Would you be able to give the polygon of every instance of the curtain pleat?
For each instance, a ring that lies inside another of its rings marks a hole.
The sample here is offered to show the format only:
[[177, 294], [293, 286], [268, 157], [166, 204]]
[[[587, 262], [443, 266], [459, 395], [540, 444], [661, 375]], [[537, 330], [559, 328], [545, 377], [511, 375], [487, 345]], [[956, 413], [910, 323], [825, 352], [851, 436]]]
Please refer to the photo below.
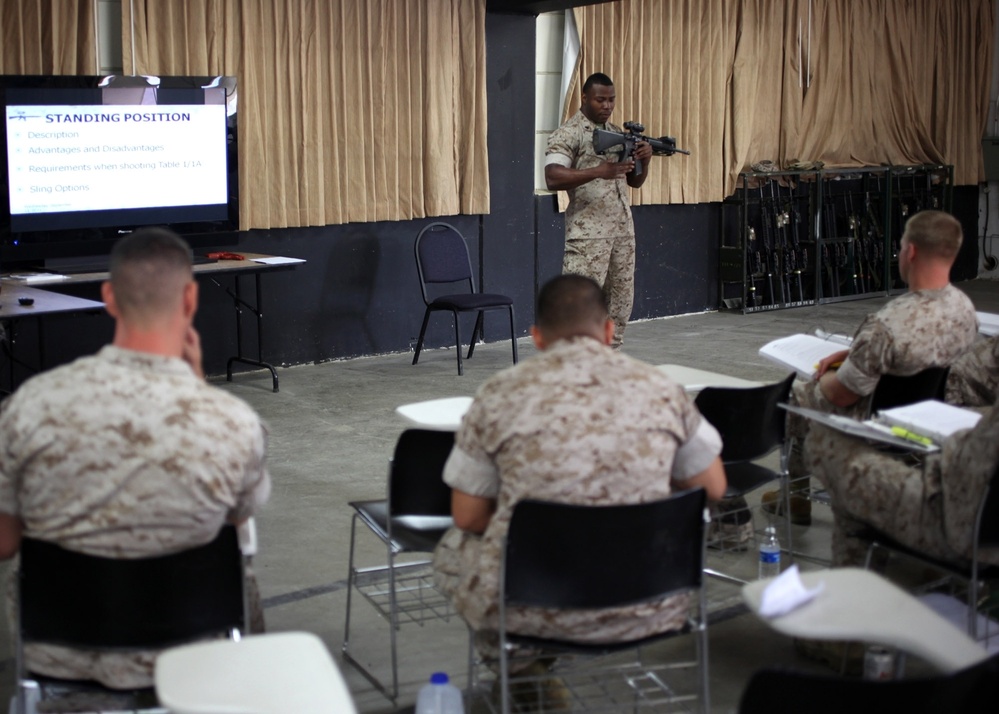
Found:
[[91, 2], [67, 2], [63, 0], [3, 0], [0, 4], [0, 73], [33, 75], [44, 74], [94, 74], [98, 72], [95, 5]]
[[141, 74], [225, 74], [239, 77], [239, 100], [241, 228], [260, 228], [327, 225], [489, 212], [485, 74], [485, 0], [306, 0], [281, 4], [266, 0], [138, 0], [123, 3], [123, 41], [126, 70]]
[[614, 121], [637, 120], [645, 124], [649, 135], [672, 134], [692, 155], [653, 160], [652, 172], [641, 190], [632, 193], [635, 204], [716, 202], [733, 193], [740, 172], [764, 158], [785, 166], [794, 161], [823, 161], [827, 167], [953, 163], [956, 184], [974, 184], [985, 178], [980, 142], [987, 121], [994, 24], [992, 0], [951, 0], [942, 3], [919, 0], [698, 0], [623, 0], [574, 9], [581, 45], [579, 69], [571, 84], [566, 116], [577, 110], [582, 80], [592, 72], [604, 71], [616, 82], [618, 101]]

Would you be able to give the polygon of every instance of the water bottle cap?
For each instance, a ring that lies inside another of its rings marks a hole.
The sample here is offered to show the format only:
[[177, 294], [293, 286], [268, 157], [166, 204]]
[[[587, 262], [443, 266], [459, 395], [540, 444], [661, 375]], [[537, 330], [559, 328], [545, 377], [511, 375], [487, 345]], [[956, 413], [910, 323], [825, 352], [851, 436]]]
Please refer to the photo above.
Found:
[[432, 674], [430, 681], [431, 684], [440, 685], [445, 685], [449, 683], [449, 679], [448, 675], [444, 672], [437, 672]]

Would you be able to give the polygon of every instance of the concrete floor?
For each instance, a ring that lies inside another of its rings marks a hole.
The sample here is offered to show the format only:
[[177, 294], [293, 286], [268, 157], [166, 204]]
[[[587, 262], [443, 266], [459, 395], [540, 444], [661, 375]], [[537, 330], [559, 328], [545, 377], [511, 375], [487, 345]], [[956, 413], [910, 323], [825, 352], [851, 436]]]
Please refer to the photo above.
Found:
[[[280, 370], [281, 391], [272, 394], [267, 372], [239, 374], [233, 383], [218, 385], [250, 402], [270, 425], [269, 463], [274, 482], [272, 500], [257, 516], [261, 551], [255, 565], [262, 592], [269, 631], [304, 630], [318, 633], [338, 660], [343, 635], [351, 500], [384, 497], [387, 461], [405, 422], [393, 412], [397, 405], [446, 396], [472, 395], [480, 383], [511, 362], [509, 340], [477, 346], [474, 358], [466, 361], [464, 377], [457, 377], [453, 349], [425, 351], [418, 366], [411, 366], [411, 354], [396, 354]], [[653, 364], [675, 363], [759, 381], [777, 381], [784, 371], [759, 357], [756, 350], [770, 339], [816, 328], [850, 334], [865, 316], [887, 302], [885, 297], [746, 315], [733, 312], [715, 312], [632, 323], [627, 332], [624, 352]], [[713, 712], [734, 712], [747, 679], [760, 667], [782, 663], [811, 670], [818, 666], [796, 656], [790, 639], [773, 633], [740, 608], [738, 588], [711, 580], [709, 590], [715, 621], [710, 628], [710, 669]], [[350, 666], [342, 667], [360, 712], [406, 711], [412, 706], [416, 692], [433, 671], [446, 670], [461, 684], [464, 678], [466, 640], [462, 623], [404, 628], [399, 638], [402, 691], [395, 707]], [[359, 645], [359, 656], [387, 676], [387, 630], [367, 603], [357, 599], [351, 640]], [[827, 557], [831, 517], [827, 509], [817, 506], [812, 527], [796, 530], [795, 545], [818, 557]], [[979, 310], [999, 313], [999, 282], [972, 281], [958, 285], [969, 293]], [[755, 550], [713, 557], [713, 564], [755, 573]], [[362, 536], [357, 547], [362, 564], [384, 563], [384, 552], [373, 538]], [[8, 696], [12, 680], [9, 640], [6, 636], [0, 696]], [[522, 360], [536, 352], [528, 339], [519, 341]], [[497, 322], [489, 336], [502, 334]]]

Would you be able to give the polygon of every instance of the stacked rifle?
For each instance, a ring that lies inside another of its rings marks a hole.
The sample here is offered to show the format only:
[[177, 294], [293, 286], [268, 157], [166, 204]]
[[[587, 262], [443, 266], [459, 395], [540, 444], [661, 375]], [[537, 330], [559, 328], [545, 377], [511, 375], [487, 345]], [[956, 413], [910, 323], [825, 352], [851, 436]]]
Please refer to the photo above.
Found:
[[880, 292], [884, 290], [885, 243], [880, 214], [880, 186], [873, 193], [867, 185], [854, 189], [850, 189], [837, 193], [830, 189], [825, 193], [822, 209], [822, 236], [821, 245], [823, 297], [837, 297]]
[[759, 185], [759, 218], [748, 227], [746, 258], [747, 286], [747, 308], [762, 308], [803, 304], [813, 298], [806, 297], [805, 276], [809, 267], [807, 212], [803, 212], [792, 181], [783, 188], [777, 180], [767, 179]]

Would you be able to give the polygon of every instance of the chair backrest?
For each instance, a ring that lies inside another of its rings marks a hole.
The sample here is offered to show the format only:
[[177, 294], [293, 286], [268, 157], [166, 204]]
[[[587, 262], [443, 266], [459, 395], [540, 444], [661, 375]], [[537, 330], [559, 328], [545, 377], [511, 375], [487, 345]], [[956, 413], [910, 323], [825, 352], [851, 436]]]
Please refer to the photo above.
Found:
[[706, 387], [696, 397], [695, 404], [703, 417], [717, 429], [722, 438], [723, 446], [721, 457], [724, 462], [730, 463], [753, 460], [762, 457], [784, 442], [786, 413], [777, 405], [787, 401], [796, 374], [791, 373], [784, 380], [773, 384], [748, 388], [720, 387]]
[[158, 648], [244, 628], [243, 562], [235, 526], [224, 526], [213, 542], [169, 555], [135, 559], [117, 559], [81, 554], [48, 542], [28, 538], [22, 539], [18, 577], [20, 640], [92, 648]]
[[415, 244], [416, 262], [424, 300], [427, 304], [431, 301], [427, 289], [428, 284], [452, 283], [468, 281], [469, 292], [476, 292], [468, 248], [464, 238], [458, 230], [449, 224], [441, 222], [434, 222], [423, 228], [418, 235]]
[[397, 443], [390, 467], [388, 496], [390, 516], [410, 515], [451, 516], [451, 489], [442, 479], [444, 466], [451, 451], [454, 441], [454, 432], [419, 429], [404, 430]]
[[765, 669], [754, 673], [743, 693], [739, 708], [740, 714], [798, 714], [803, 711], [812, 714], [838, 714], [845, 711], [855, 714], [881, 714], [892, 710], [909, 714], [935, 714], [939, 712], [995, 712], [999, 698], [999, 654], [956, 673], [934, 677], [881, 680], [847, 679], [841, 677], [779, 669]]
[[602, 608], [642, 602], [701, 587], [704, 552], [704, 510], [706, 501], [703, 489], [693, 489], [662, 500], [637, 504], [584, 506], [533, 500], [522, 500], [514, 506], [505, 543], [500, 585], [505, 604], [560, 608]]
[[869, 411], [872, 415], [881, 410], [902, 406], [929, 399], [944, 399], [949, 367], [931, 367], [910, 376], [888, 375], [881, 375], [871, 398]]

